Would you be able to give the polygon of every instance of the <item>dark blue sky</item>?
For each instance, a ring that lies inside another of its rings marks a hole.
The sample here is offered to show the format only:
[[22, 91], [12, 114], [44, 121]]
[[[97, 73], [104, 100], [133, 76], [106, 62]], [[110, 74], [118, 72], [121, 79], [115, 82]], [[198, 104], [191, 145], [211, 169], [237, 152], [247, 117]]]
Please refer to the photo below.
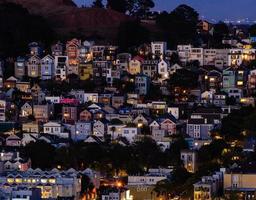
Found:
[[[227, 18], [233, 20], [238, 20], [244, 18], [249, 18], [253, 20], [256, 20], [256, 0], [154, 0], [156, 5], [155, 10], [165, 10], [170, 11], [180, 4], [187, 4], [191, 6], [197, 10], [199, 12], [200, 16], [204, 16], [208, 19], [212, 19], [213, 18], [217, 20], [223, 20]], [[84, 1], [87, 5], [91, 5], [92, 0], [73, 0], [80, 5]]]

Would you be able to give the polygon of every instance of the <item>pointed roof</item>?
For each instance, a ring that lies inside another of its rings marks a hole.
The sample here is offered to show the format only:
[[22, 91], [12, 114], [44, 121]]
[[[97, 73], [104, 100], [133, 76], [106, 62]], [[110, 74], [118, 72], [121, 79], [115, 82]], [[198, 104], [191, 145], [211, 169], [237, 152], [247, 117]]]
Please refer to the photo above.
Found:
[[19, 80], [13, 76], [11, 76], [6, 80], [9, 81], [13, 81], [17, 82]]

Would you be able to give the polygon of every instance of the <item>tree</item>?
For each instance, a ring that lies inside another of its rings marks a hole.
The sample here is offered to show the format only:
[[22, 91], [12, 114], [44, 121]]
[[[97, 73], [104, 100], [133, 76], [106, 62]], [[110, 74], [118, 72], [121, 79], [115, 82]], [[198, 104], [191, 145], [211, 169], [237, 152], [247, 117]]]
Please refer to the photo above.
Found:
[[149, 13], [149, 10], [155, 6], [154, 1], [152, 0], [128, 0], [128, 7], [130, 8], [129, 10], [130, 14], [138, 17], [141, 17], [145, 16], [148, 11]]
[[50, 159], [49, 158], [50, 155], [53, 158], [55, 157], [55, 151], [54, 147], [44, 141], [38, 141], [36, 142], [32, 142], [27, 145], [26, 144], [25, 150], [26, 154], [30, 159], [31, 157], [32, 167], [35, 168], [40, 168], [44, 170], [48, 169], [52, 169], [54, 166], [54, 159]]
[[50, 26], [46, 20], [40, 16], [30, 14], [27, 9], [24, 8], [20, 5], [12, 3], [2, 3], [0, 6], [0, 25], [1, 23], [0, 30], [0, 54], [5, 57], [8, 56], [15, 56], [22, 55], [26, 54], [27, 48], [28, 43], [35, 41], [39, 41], [44, 43], [44, 44], [48, 45], [54, 40], [55, 34]]
[[120, 24], [118, 34], [118, 44], [120, 48], [121, 51], [126, 51], [133, 47], [137, 46], [141, 44], [145, 43], [149, 41], [149, 32], [145, 27], [141, 26], [139, 22], [135, 21], [127, 21], [129, 22], [124, 22]]
[[250, 36], [256, 36], [256, 24], [252, 24], [254, 25], [250, 26], [249, 30]]
[[126, 13], [128, 6], [127, 0], [108, 0], [107, 3], [107, 7], [108, 7], [118, 12], [125, 13]]
[[156, 24], [161, 28], [164, 33], [164, 39], [169, 40], [169, 38], [172, 38], [170, 42], [172, 47], [176, 47], [176, 45], [180, 43], [184, 44], [188, 43], [192, 44], [195, 43], [197, 34], [198, 14], [194, 9], [184, 4], [179, 6], [170, 13], [164, 12], [159, 15], [158, 16], [156, 20]]
[[223, 22], [220, 22], [214, 25], [214, 30], [212, 42], [212, 46], [215, 47], [222, 48], [223, 46], [222, 41], [224, 37], [229, 35], [229, 29], [227, 25]]
[[102, 0], [94, 0], [93, 4], [92, 2], [92, 7], [97, 8], [104, 8], [104, 6], [102, 2]]

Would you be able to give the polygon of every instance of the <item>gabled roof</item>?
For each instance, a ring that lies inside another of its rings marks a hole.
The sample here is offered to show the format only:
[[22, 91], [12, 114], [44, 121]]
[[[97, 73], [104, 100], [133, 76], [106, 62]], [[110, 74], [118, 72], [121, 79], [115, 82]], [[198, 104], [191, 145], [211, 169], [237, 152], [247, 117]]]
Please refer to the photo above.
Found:
[[46, 123], [42, 126], [47, 127], [52, 127], [61, 126], [61, 124], [57, 122], [55, 122], [51, 121]]
[[103, 141], [98, 137], [93, 135], [89, 135], [84, 141], [86, 143], [94, 143], [101, 144]]
[[40, 60], [44, 60], [48, 58], [52, 60], [54, 60], [54, 58], [49, 54], [45, 56]]
[[171, 114], [170, 113], [166, 113], [164, 114], [157, 119], [158, 122], [161, 123], [167, 119], [171, 120], [173, 123], [177, 123], [177, 119]]
[[9, 81], [13, 81], [17, 82], [19, 80], [13, 76], [11, 76], [6, 80]]
[[5, 139], [8, 140], [21, 140], [21, 138], [14, 134], [13, 134], [9, 136]]

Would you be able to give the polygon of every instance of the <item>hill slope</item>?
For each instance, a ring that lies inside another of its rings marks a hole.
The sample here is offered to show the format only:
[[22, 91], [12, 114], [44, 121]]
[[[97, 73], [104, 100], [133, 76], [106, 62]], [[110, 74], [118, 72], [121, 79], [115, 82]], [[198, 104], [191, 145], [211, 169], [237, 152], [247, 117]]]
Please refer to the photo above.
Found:
[[0, 2], [10, 2], [19, 4], [26, 8], [30, 13], [42, 16], [48, 20], [53, 28], [56, 32], [62, 35], [69, 35], [73, 33], [79, 33], [79, 35], [87, 37], [93, 36], [97, 36], [103, 39], [108, 39], [112, 40], [116, 37], [117, 31], [120, 23], [131, 19], [127, 16], [117, 12], [109, 9], [91, 8], [79, 8], [70, 0], [0, 0]]

